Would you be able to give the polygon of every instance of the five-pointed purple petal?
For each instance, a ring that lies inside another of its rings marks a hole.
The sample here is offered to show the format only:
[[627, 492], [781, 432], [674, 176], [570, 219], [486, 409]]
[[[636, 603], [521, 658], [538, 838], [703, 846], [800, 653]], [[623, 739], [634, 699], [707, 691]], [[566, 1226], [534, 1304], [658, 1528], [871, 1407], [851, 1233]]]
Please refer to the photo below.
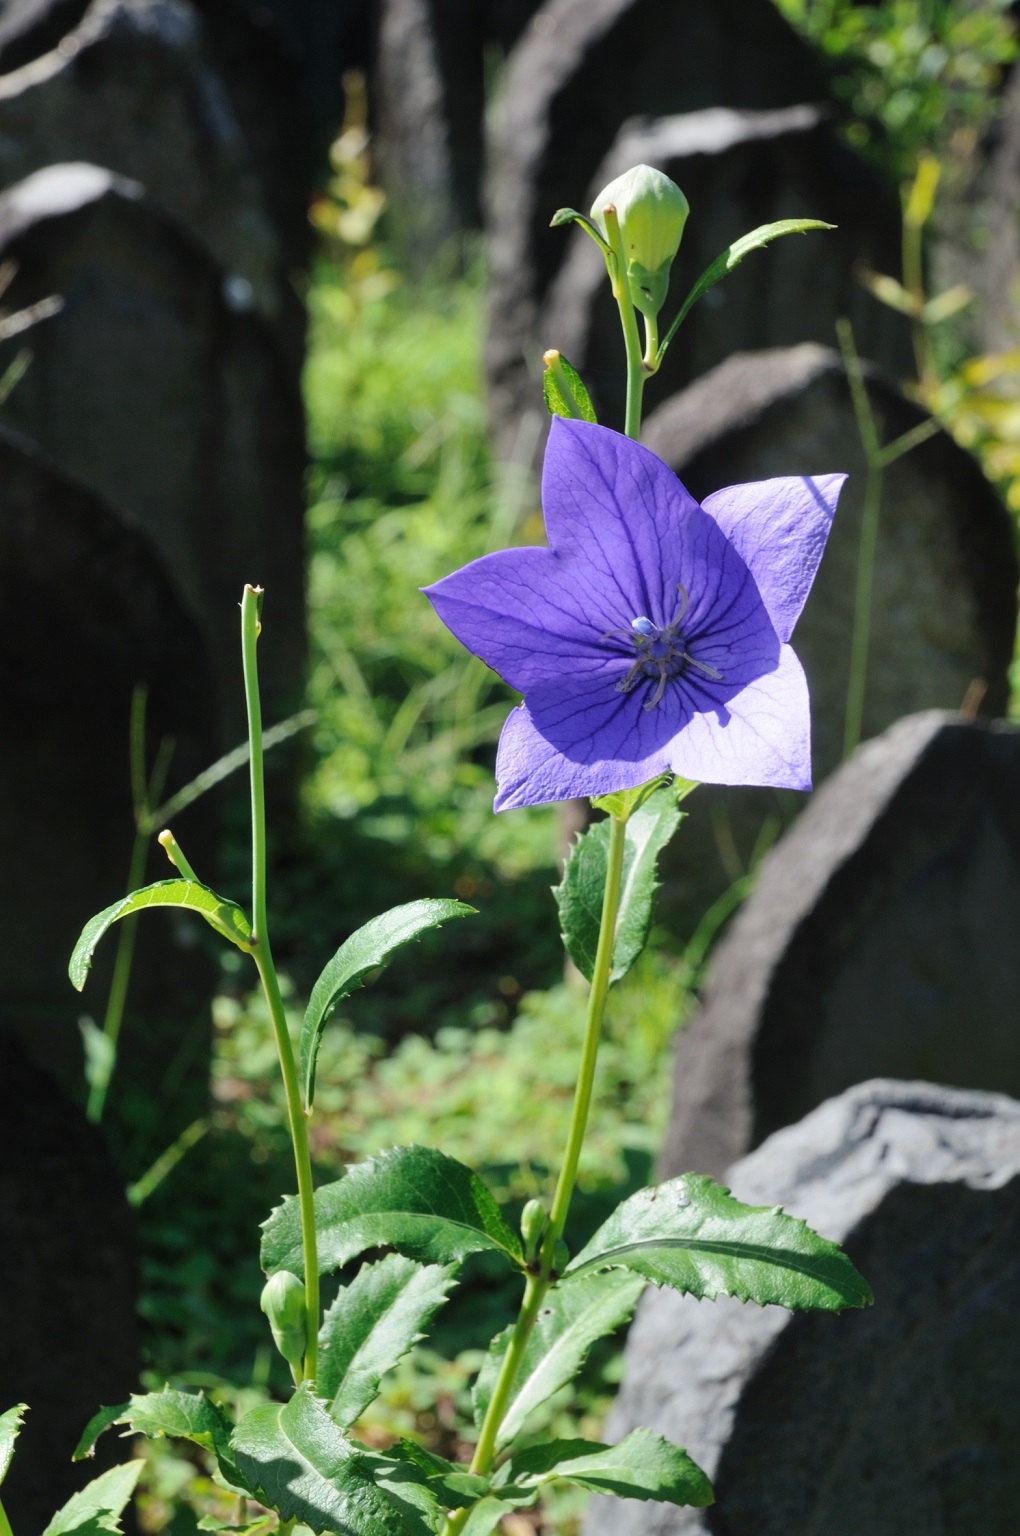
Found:
[[589, 423], [554, 418], [544, 465], [543, 502], [550, 547], [504, 551], [484, 557], [425, 590], [440, 617], [465, 645], [526, 696], [504, 727], [497, 759], [497, 809], [608, 792], [641, 784], [668, 769], [694, 781], [810, 788], [809, 714], [806, 681], [787, 642], [821, 558], [843, 476], [773, 480], [719, 491], [700, 507], [661, 459], [624, 436]]

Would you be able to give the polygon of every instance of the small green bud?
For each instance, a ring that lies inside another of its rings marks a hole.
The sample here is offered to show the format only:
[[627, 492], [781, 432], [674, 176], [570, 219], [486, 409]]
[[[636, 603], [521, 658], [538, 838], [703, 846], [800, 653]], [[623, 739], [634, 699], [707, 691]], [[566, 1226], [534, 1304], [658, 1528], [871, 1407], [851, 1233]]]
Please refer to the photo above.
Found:
[[563, 1273], [568, 1265], [570, 1256], [566, 1243], [561, 1238], [556, 1241], [553, 1256], [553, 1269], [559, 1276]]
[[304, 1284], [290, 1272], [280, 1270], [270, 1277], [262, 1291], [260, 1305], [268, 1319], [276, 1346], [293, 1370], [298, 1371], [304, 1356], [306, 1341], [306, 1305]]
[[522, 1212], [520, 1227], [524, 1243], [525, 1259], [529, 1264], [534, 1261], [546, 1227], [546, 1214], [541, 1202], [536, 1199], [529, 1199]]
[[590, 216], [603, 235], [608, 238], [604, 209], [611, 203], [617, 210], [633, 304], [644, 314], [654, 318], [664, 304], [668, 288], [670, 268], [679, 246], [689, 212], [688, 200], [673, 181], [658, 170], [642, 164], [635, 167], [608, 184], [596, 198]]

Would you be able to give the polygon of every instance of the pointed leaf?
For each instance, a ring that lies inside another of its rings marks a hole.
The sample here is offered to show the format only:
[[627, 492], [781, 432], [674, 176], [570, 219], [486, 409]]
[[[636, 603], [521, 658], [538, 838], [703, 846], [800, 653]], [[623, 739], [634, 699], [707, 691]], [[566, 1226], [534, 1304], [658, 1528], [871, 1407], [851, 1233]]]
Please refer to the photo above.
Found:
[[233, 1433], [232, 1448], [241, 1476], [257, 1500], [278, 1512], [283, 1521], [296, 1519], [317, 1533], [332, 1532], [339, 1536], [406, 1536], [406, 1528], [399, 1508], [377, 1487], [370, 1469], [370, 1459], [334, 1424], [325, 1407], [303, 1383], [286, 1404], [269, 1403], [247, 1412]]
[[133, 913], [156, 907], [166, 906], [184, 908], [200, 915], [218, 932], [240, 948], [247, 949], [251, 941], [251, 928], [242, 909], [195, 880], [171, 879], [144, 887], [119, 900], [92, 918], [85, 926], [74, 949], [69, 966], [69, 976], [76, 990], [82, 991], [99, 940], [115, 922]]
[[591, 805], [609, 815], [625, 820], [657, 790], [661, 787], [668, 786], [678, 803], [683, 800], [698, 787], [698, 782], [684, 779], [671, 773], [666, 773], [642, 785], [591, 798]]
[[704, 271], [686, 297], [679, 312], [659, 348], [656, 360], [660, 363], [667, 347], [687, 314], [700, 297], [729, 273], [747, 255], [786, 234], [803, 233], [813, 230], [827, 230], [836, 227], [822, 221], [812, 220], [784, 220], [759, 227], [734, 242]]
[[0, 1414], [0, 1484], [2, 1484], [10, 1465], [14, 1451], [14, 1444], [23, 1422], [23, 1417], [28, 1408], [27, 1404], [19, 1404]]
[[[585, 1276], [549, 1291], [528, 1342], [500, 1429], [498, 1445], [508, 1445], [522, 1429], [529, 1414], [574, 1378], [586, 1359], [591, 1344], [627, 1323], [646, 1284], [644, 1277], [619, 1268]], [[510, 1327], [493, 1340], [472, 1392], [475, 1423], [481, 1426], [512, 1331]]]
[[804, 1221], [785, 1215], [780, 1207], [750, 1207], [739, 1202], [707, 1176], [686, 1175], [654, 1188], [642, 1190], [621, 1204], [567, 1268], [566, 1280], [609, 1265], [628, 1268], [658, 1283], [707, 1300], [723, 1295], [796, 1309], [837, 1310], [871, 1303], [872, 1291], [839, 1247], [812, 1231]]
[[316, 1393], [327, 1401], [332, 1419], [343, 1428], [353, 1424], [378, 1394], [381, 1378], [424, 1336], [423, 1331], [455, 1282], [455, 1266], [422, 1266], [398, 1254], [392, 1254], [378, 1263], [363, 1266], [351, 1284], [341, 1290], [326, 1314], [319, 1336], [321, 1348]]
[[549, 414], [596, 423], [597, 419], [587, 388], [577, 371], [563, 355], [553, 349], [545, 354], [546, 370], [543, 376], [543, 395]]
[[72, 1460], [76, 1461], [93, 1456], [96, 1443], [105, 1430], [121, 1420], [130, 1408], [130, 1402], [108, 1407], [101, 1407], [88, 1423], [85, 1428], [72, 1456]]
[[[320, 1273], [328, 1273], [372, 1246], [386, 1245], [422, 1263], [451, 1264], [482, 1250], [500, 1252], [516, 1267], [522, 1263], [520, 1240], [503, 1219], [489, 1190], [470, 1169], [439, 1151], [412, 1145], [392, 1148], [371, 1159], [351, 1166], [341, 1179], [314, 1192]], [[303, 1278], [303, 1250], [298, 1199], [289, 1195], [263, 1225], [262, 1266], [268, 1274], [284, 1268]]]
[[[643, 1500], [654, 1500], [682, 1506], [704, 1507], [715, 1501], [709, 1479], [684, 1451], [648, 1429], [637, 1429], [616, 1446], [606, 1446], [579, 1439], [554, 1441], [530, 1447], [512, 1458], [505, 1473], [512, 1488], [537, 1487], [558, 1477], [590, 1491]], [[510, 1490], [501, 1488], [496, 1491], [503, 1496]]]
[[[657, 888], [656, 858], [683, 820], [673, 788], [664, 786], [655, 790], [630, 814], [626, 822], [623, 875], [610, 982], [620, 981], [643, 950], [651, 925], [654, 893]], [[611, 823], [605, 820], [593, 825], [575, 841], [569, 852], [562, 883], [554, 889], [565, 947], [577, 968], [590, 981], [594, 969], [607, 867]]]
[[396, 950], [450, 918], [473, 914], [475, 909], [457, 901], [442, 899], [422, 899], [403, 905], [369, 921], [348, 938], [324, 968], [313, 988], [302, 1026], [299, 1045], [300, 1073], [306, 1109], [313, 1103], [315, 1067], [322, 1030], [337, 1005], [352, 992], [363, 985], [367, 976], [384, 965]]
[[460, 1529], [459, 1536], [489, 1536], [497, 1527], [504, 1514], [508, 1514], [521, 1507], [534, 1502], [537, 1495], [537, 1489], [528, 1496], [510, 1496], [500, 1497], [492, 1495], [486, 1497], [473, 1507], [465, 1523]]
[[402, 1437], [398, 1443], [401, 1456], [413, 1463], [424, 1474], [429, 1487], [435, 1491], [444, 1507], [455, 1508], [466, 1508], [484, 1496], [489, 1489], [489, 1480], [472, 1474], [462, 1465], [455, 1464], [415, 1443]]
[[98, 1536], [102, 1533], [119, 1533], [121, 1529], [119, 1518], [133, 1491], [143, 1466], [141, 1459], [111, 1469], [92, 1481], [70, 1498], [49, 1523], [42, 1536]]

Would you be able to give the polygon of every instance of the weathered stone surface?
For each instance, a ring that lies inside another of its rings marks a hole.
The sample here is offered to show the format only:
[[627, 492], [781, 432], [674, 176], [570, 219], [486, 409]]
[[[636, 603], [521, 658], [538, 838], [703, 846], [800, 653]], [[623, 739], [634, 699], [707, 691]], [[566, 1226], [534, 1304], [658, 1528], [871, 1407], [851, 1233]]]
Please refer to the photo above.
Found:
[[0, 185], [8, 186], [52, 164], [85, 160], [138, 181], [155, 204], [183, 223], [272, 327], [296, 377], [303, 339], [304, 315], [292, 285], [292, 270], [307, 254], [308, 226], [303, 196], [307, 174], [298, 128], [300, 101], [296, 80], [278, 60], [274, 71], [267, 62], [265, 41], [242, 16], [232, 19], [229, 7], [212, 7], [208, 29], [188, 0], [94, 0], [81, 15], [64, 7], [20, 8], [21, 34], [11, 38], [7, 54], [30, 53], [26, 62], [0, 76]]
[[[645, 392], [646, 412], [734, 353], [810, 341], [832, 344], [835, 316], [849, 316], [860, 353], [898, 376], [912, 370], [909, 330], [904, 318], [877, 304], [859, 282], [854, 269], [898, 270], [901, 230], [899, 200], [881, 175], [839, 140], [821, 105], [803, 105], [759, 113], [720, 108], [626, 125], [578, 205], [586, 211], [601, 188], [634, 164], [654, 164], [683, 188], [692, 209], [674, 270], [671, 294], [662, 315], [663, 332], [693, 282], [733, 241], [756, 227], [785, 218], [817, 218], [837, 226], [833, 230], [780, 239], [765, 252], [755, 252], [693, 308]], [[561, 350], [581, 372], [593, 394], [600, 420], [622, 430], [625, 406], [624, 352], [618, 310], [610, 292], [603, 256], [588, 235], [576, 226], [565, 237], [569, 249], [540, 309], [536, 339]]]
[[[0, 603], [7, 639], [0, 651], [0, 697], [4, 701], [5, 743], [0, 759], [0, 921], [4, 960], [0, 975], [0, 1019], [17, 1030], [36, 1063], [56, 1072], [76, 1094], [82, 1091], [82, 1048], [76, 1021], [83, 1011], [102, 1019], [117, 938], [101, 946], [86, 993], [80, 999], [66, 978], [69, 955], [85, 921], [124, 893], [134, 834], [127, 754], [131, 698], [135, 685], [147, 685], [149, 762], [166, 735], [175, 739], [168, 793], [184, 784], [216, 755], [216, 723], [208, 661], [200, 635], [170, 587], [148, 540], [95, 497], [60, 474], [6, 429], [0, 429]], [[118, 1093], [159, 1085], [167, 1133], [154, 1156], [204, 1103], [210, 1025], [204, 1000], [211, 978], [193, 936], [168, 915], [141, 923], [118, 1072]], [[175, 825], [195, 859], [212, 846], [209, 799], [188, 810]], [[161, 852], [150, 860], [147, 879], [165, 878], [167, 866]]]
[[[273, 633], [262, 660], [268, 718], [291, 711], [300, 697], [303, 654], [302, 532], [304, 451], [301, 402], [266, 327], [194, 241], [144, 201], [138, 187], [93, 166], [71, 165], [43, 170], [0, 196], [0, 251], [20, 267], [6, 301], [15, 309], [53, 292], [63, 297], [64, 309], [33, 332], [31, 366], [5, 406], [6, 418], [68, 475], [80, 481], [147, 534], [204, 639], [215, 683], [217, 718], [228, 746], [242, 736], [243, 700], [239, 686], [237, 604], [245, 581], [260, 582], [267, 588], [266, 620]], [[18, 344], [17, 338], [0, 348], [0, 367]]]
[[138, 1284], [134, 1223], [123, 1189], [105, 1151], [101, 1136], [47, 1074], [30, 1065], [14, 1038], [0, 1028], [0, 1251], [4, 1255], [0, 1271], [0, 1374], [5, 1408], [23, 1400], [30, 1407], [3, 1490], [4, 1507], [14, 1530], [43, 1531], [58, 1507], [77, 1489], [108, 1466], [124, 1459], [124, 1446], [112, 1435], [100, 1444], [96, 1460], [74, 1465], [70, 1458], [85, 1425], [101, 1405], [122, 1402], [137, 1388], [139, 1365], [136, 1311]]
[[541, 394], [529, 393], [528, 371], [538, 376], [542, 349], [559, 344], [556, 338], [538, 334], [537, 322], [552, 280], [568, 254], [569, 236], [547, 226], [556, 209], [566, 205], [587, 210], [583, 201], [625, 122], [641, 114], [657, 118], [714, 107], [761, 111], [824, 100], [826, 91], [813, 56], [767, 0], [706, 0], [677, 6], [673, 0], [546, 0], [510, 56], [492, 131], [486, 197], [491, 297], [486, 359], [496, 431], [503, 434], [527, 406], [541, 407]]
[[449, 237], [480, 226], [487, 49], [505, 51], [515, 42], [540, 0], [380, 0], [377, 37], [374, 101], [377, 123], [373, 154], [390, 199], [389, 219], [414, 270], [423, 270]]
[[865, 746], [830, 779], [763, 864], [758, 885], [718, 949], [702, 1010], [678, 1039], [674, 1107], [663, 1162], [671, 1173], [690, 1168], [716, 1173], [776, 1128], [793, 1121], [826, 1097], [875, 1074], [927, 1079], [1020, 1095], [1020, 809], [1015, 789], [1020, 767], [1020, 731], [1004, 724], [986, 725], [932, 711], [908, 717]]
[[738, 1197], [755, 1204], [781, 1204], [845, 1248], [875, 1289], [876, 1305], [864, 1312], [800, 1315], [723, 1300], [710, 1305], [665, 1290], [645, 1295], [629, 1339], [624, 1383], [606, 1434], [613, 1441], [641, 1423], [684, 1445], [714, 1480], [717, 1504], [704, 1511], [596, 1499], [585, 1522], [585, 1536], [660, 1536], [698, 1532], [734, 1536], [896, 1536], [925, 1531], [947, 1536], [1012, 1536], [1020, 1507], [1020, 1465], [1014, 1451], [1020, 1429], [1020, 1337], [1014, 1323], [1020, 1299], [1020, 1105], [1006, 1097], [879, 1080], [858, 1085], [782, 1132], [734, 1167], [727, 1178]]
[[[877, 551], [864, 736], [877, 734], [903, 715], [930, 707], [959, 708], [976, 678], [988, 685], [981, 707], [991, 715], [1003, 711], [1015, 628], [1017, 567], [1009, 518], [972, 458], [941, 433], [887, 469]], [[643, 438], [700, 498], [725, 485], [784, 475], [848, 471], [826, 554], [793, 641], [810, 683], [815, 783], [819, 783], [841, 760], [856, 579], [866, 468], [845, 377], [835, 354], [812, 343], [794, 348], [735, 356], [659, 409], [647, 421]], [[677, 846], [666, 896], [684, 933], [748, 861], [766, 816], [786, 821], [803, 802], [767, 790], [701, 790], [689, 801], [691, 815]], [[879, 375], [871, 376], [867, 390], [885, 442], [922, 420], [922, 413]]]

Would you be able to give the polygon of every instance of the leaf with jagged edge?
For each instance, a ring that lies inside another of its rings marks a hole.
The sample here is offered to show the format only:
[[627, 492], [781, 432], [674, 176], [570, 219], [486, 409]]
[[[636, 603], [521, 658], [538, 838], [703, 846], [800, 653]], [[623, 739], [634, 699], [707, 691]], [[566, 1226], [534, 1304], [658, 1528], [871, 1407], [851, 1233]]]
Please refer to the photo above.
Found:
[[23, 1422], [23, 1417], [29, 1406], [22, 1402], [0, 1414], [0, 1485], [3, 1482], [13, 1457], [15, 1442]]
[[[677, 793], [673, 786], [662, 786], [647, 796], [629, 816], [626, 823], [622, 882], [610, 981], [615, 983], [624, 977], [644, 947], [651, 927], [654, 896], [659, 884], [656, 874], [656, 860], [684, 818], [677, 805]], [[610, 838], [610, 821], [601, 821], [590, 826], [571, 846], [561, 884], [554, 888], [564, 944], [571, 959], [588, 981], [592, 979], [598, 942]]]
[[338, 1004], [363, 984], [368, 976], [385, 965], [394, 952], [429, 930], [454, 917], [475, 914], [475, 909], [453, 899], [419, 899], [395, 908], [369, 921], [347, 939], [324, 968], [313, 988], [302, 1026], [299, 1043], [300, 1077], [306, 1110], [312, 1108], [316, 1062], [323, 1028]]
[[78, 1460], [93, 1454], [96, 1441], [105, 1430], [115, 1425], [151, 1438], [185, 1439], [214, 1454], [221, 1474], [229, 1482], [236, 1483], [237, 1474], [229, 1449], [230, 1440], [234, 1425], [226, 1411], [202, 1393], [192, 1394], [165, 1386], [160, 1392], [133, 1395], [129, 1402], [118, 1407], [100, 1409], [86, 1427], [72, 1458]]
[[835, 1310], [869, 1304], [873, 1299], [870, 1288], [837, 1244], [818, 1236], [804, 1221], [785, 1214], [780, 1207], [750, 1207], [732, 1198], [729, 1191], [703, 1175], [685, 1175], [656, 1187], [642, 1190], [623, 1202], [567, 1266], [563, 1281], [614, 1265], [630, 1269], [662, 1285], [708, 1300], [723, 1295], [791, 1309]]
[[[498, 1252], [515, 1268], [523, 1266], [520, 1239], [506, 1224], [490, 1191], [469, 1168], [437, 1150], [413, 1145], [392, 1148], [364, 1162], [352, 1165], [341, 1179], [318, 1188], [314, 1198], [320, 1274], [330, 1273], [370, 1247], [388, 1246], [421, 1263], [454, 1264], [476, 1251]], [[284, 1268], [303, 1278], [304, 1269], [300, 1208], [296, 1197], [288, 1196], [263, 1225], [261, 1260], [267, 1275]]]
[[231, 1446], [243, 1483], [260, 1502], [277, 1511], [283, 1521], [296, 1519], [318, 1534], [329, 1532], [336, 1536], [430, 1536], [439, 1529], [441, 1514], [434, 1494], [424, 1486], [413, 1463], [371, 1453], [349, 1439], [334, 1422], [306, 1382], [301, 1384], [287, 1403], [265, 1404], [246, 1413], [234, 1431]]
[[776, 238], [789, 234], [832, 229], [836, 227], [823, 221], [807, 219], [792, 219], [779, 221], [758, 227], [734, 242], [703, 272], [685, 298], [677, 315], [659, 346], [656, 360], [659, 365], [667, 348], [680, 325], [696, 301], [724, 277], [751, 252], [768, 244]]
[[94, 1456], [95, 1446], [102, 1433], [113, 1425], [121, 1421], [130, 1408], [130, 1402], [108, 1407], [101, 1407], [87, 1424], [72, 1455], [72, 1460], [77, 1461]]
[[[647, 1282], [644, 1277], [620, 1268], [584, 1276], [568, 1285], [557, 1285], [548, 1293], [528, 1341], [500, 1427], [498, 1445], [506, 1446], [518, 1435], [530, 1413], [577, 1376], [593, 1343], [627, 1323]], [[473, 1408], [476, 1425], [482, 1425], [512, 1331], [510, 1327], [493, 1339], [473, 1389]]]
[[[547, 361], [546, 370], [543, 375], [543, 396], [549, 414], [572, 419], [580, 419], [595, 424], [597, 418], [588, 390], [577, 371], [562, 354], [551, 350], [545, 355], [546, 359], [555, 358], [554, 364]], [[563, 373], [561, 380], [558, 369]]]
[[490, 1480], [470, 1473], [463, 1465], [453, 1463], [402, 1436], [397, 1445], [401, 1457], [412, 1462], [424, 1475], [428, 1486], [433, 1489], [445, 1508], [466, 1508], [486, 1495]]
[[319, 1335], [320, 1349], [316, 1388], [335, 1422], [345, 1428], [354, 1423], [378, 1394], [381, 1379], [424, 1335], [423, 1331], [455, 1283], [456, 1266], [423, 1265], [393, 1253], [377, 1263], [363, 1265], [351, 1284], [341, 1289], [326, 1314]]
[[143, 887], [122, 898], [89, 920], [76, 943], [69, 965], [69, 977], [76, 990], [82, 992], [98, 942], [115, 922], [134, 913], [158, 907], [177, 907], [193, 912], [205, 919], [218, 933], [243, 950], [249, 950], [252, 936], [250, 924], [242, 909], [195, 880], [171, 879]]
[[558, 1478], [592, 1492], [642, 1500], [653, 1500], [681, 1506], [704, 1507], [714, 1502], [712, 1487], [707, 1477], [685, 1451], [647, 1429], [637, 1429], [614, 1447], [578, 1439], [552, 1441], [532, 1446], [514, 1455], [494, 1479], [494, 1495], [505, 1498], [515, 1490], [537, 1489]]
[[72, 1496], [53, 1517], [42, 1536], [99, 1536], [103, 1533], [121, 1533], [120, 1517], [133, 1492], [144, 1464], [139, 1459], [111, 1469], [92, 1481]]

